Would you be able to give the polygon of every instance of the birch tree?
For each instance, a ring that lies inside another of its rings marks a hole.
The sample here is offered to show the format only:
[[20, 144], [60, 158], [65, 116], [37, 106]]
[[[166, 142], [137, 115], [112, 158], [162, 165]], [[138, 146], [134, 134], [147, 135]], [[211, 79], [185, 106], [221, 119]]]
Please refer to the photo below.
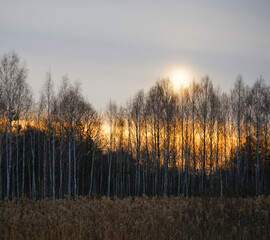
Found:
[[253, 107], [253, 116], [255, 125], [256, 133], [256, 162], [255, 179], [255, 183], [256, 195], [259, 195], [261, 192], [261, 162], [262, 164], [260, 150], [261, 145], [261, 141], [262, 123], [263, 118], [265, 109], [267, 109], [267, 101], [265, 101], [269, 93], [265, 90], [266, 88], [265, 84], [264, 86], [264, 81], [262, 77], [260, 77], [254, 84], [251, 90]]
[[236, 182], [236, 186], [237, 192], [239, 192], [240, 182], [240, 178], [241, 178], [240, 174], [241, 160], [241, 135], [242, 129], [243, 117], [245, 102], [245, 87], [241, 75], [238, 75], [234, 85], [234, 87], [231, 94], [232, 98], [232, 107], [236, 120], [238, 137], [237, 135], [237, 169]]
[[144, 96], [144, 92], [143, 91], [139, 91], [133, 100], [132, 111], [131, 113], [133, 124], [135, 128], [135, 136], [136, 156], [136, 163], [135, 192], [136, 195], [140, 195], [140, 191], [141, 179], [140, 175], [141, 153], [142, 133], [143, 121]]
[[[8, 155], [6, 165], [6, 194], [7, 198], [10, 198], [10, 190], [11, 182], [10, 184], [11, 176], [11, 167], [13, 163], [13, 135], [12, 122], [18, 120], [20, 114], [23, 95], [26, 93], [25, 88], [27, 88], [26, 77], [27, 79], [27, 70], [24, 64], [20, 60], [18, 56], [15, 52], [11, 52], [3, 55], [0, 60], [0, 85], [3, 90], [2, 94], [2, 98], [4, 101], [5, 116], [7, 124], [8, 134], [8, 143], [9, 147], [7, 149], [8, 152], [6, 154]], [[18, 191], [18, 173], [17, 176], [17, 195], [19, 194]], [[18, 157], [17, 159], [17, 167], [18, 165]]]

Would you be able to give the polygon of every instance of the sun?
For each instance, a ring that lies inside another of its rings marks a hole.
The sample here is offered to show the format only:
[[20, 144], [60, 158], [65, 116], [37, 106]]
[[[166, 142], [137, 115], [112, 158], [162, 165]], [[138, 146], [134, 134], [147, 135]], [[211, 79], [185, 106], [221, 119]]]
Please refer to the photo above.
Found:
[[180, 88], [182, 86], [187, 87], [190, 81], [190, 74], [188, 70], [182, 69], [175, 69], [177, 70], [173, 70], [170, 76], [170, 80], [171, 80], [173, 85], [176, 90]]

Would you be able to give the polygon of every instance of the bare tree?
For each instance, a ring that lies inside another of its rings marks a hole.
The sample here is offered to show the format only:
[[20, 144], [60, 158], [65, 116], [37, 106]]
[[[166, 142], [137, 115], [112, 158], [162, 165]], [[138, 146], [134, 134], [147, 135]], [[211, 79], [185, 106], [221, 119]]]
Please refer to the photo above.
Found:
[[150, 115], [153, 120], [151, 121], [153, 122], [152, 127], [152, 161], [154, 166], [153, 183], [153, 195], [157, 195], [159, 191], [158, 186], [159, 186], [160, 170], [160, 154], [161, 150], [160, 149], [160, 124], [161, 120], [162, 104], [162, 99], [163, 91], [161, 86], [158, 82], [156, 85], [149, 90], [147, 100], [147, 108], [149, 109]]
[[193, 164], [192, 183], [192, 194], [196, 193], [195, 192], [195, 188], [196, 174], [197, 157], [195, 147], [196, 149], [195, 142], [196, 144], [195, 135], [195, 130], [196, 126], [195, 125], [197, 116], [198, 102], [198, 101], [199, 86], [194, 79], [191, 84], [191, 96], [192, 120], [192, 152]]
[[256, 169], [255, 173], [256, 183], [255, 187], [256, 191], [256, 195], [259, 195], [261, 192], [261, 175], [260, 173], [261, 169], [261, 165], [260, 146], [261, 146], [260, 139], [262, 128], [262, 119], [264, 114], [264, 110], [267, 109], [267, 101], [265, 101], [269, 93], [265, 90], [266, 88], [265, 84], [264, 86], [264, 81], [262, 77], [260, 77], [254, 84], [251, 90], [253, 107], [252, 109], [254, 120], [256, 132]]
[[238, 75], [231, 94], [232, 98], [232, 106], [234, 113], [235, 118], [236, 116], [237, 128], [238, 135], [237, 148], [237, 171], [236, 184], [237, 192], [239, 192], [240, 182], [240, 178], [241, 178], [240, 174], [241, 160], [240, 152], [241, 146], [241, 129], [243, 121], [243, 117], [245, 100], [245, 87], [241, 75]]
[[166, 155], [164, 159], [164, 191], [163, 191], [165, 195], [168, 195], [168, 169], [170, 158], [170, 142], [171, 134], [170, 136], [171, 131], [170, 130], [174, 115], [174, 112], [176, 108], [176, 97], [173, 91], [173, 87], [169, 79], [165, 79], [160, 82], [160, 83], [162, 90], [163, 96], [159, 96], [161, 97], [164, 111], [164, 117], [165, 121], [164, 125], [164, 129], [166, 129], [164, 132], [164, 136], [166, 136], [166, 141], [164, 147], [164, 152], [166, 148]]
[[209, 95], [211, 92], [213, 88], [212, 82], [208, 76], [205, 76], [201, 81], [200, 85], [199, 104], [199, 109], [200, 109], [199, 113], [201, 125], [203, 133], [203, 147], [202, 162], [201, 173], [202, 171], [201, 186], [201, 193], [203, 193], [204, 189], [205, 179], [205, 175], [206, 155], [206, 148], [207, 126], [209, 118], [209, 108], [210, 110], [209, 101]]
[[112, 157], [114, 148], [115, 126], [116, 121], [115, 119], [117, 112], [117, 105], [111, 101], [110, 102], [107, 108], [107, 116], [109, 124], [109, 135], [110, 135], [108, 155], [108, 182], [107, 191], [107, 195], [110, 196], [111, 192], [111, 173], [112, 161]]
[[[24, 64], [20, 60], [18, 56], [15, 52], [11, 52], [3, 55], [0, 60], [0, 83], [2, 90], [3, 88], [2, 97], [5, 105], [4, 108], [6, 111], [6, 119], [8, 124], [7, 128], [9, 132], [9, 150], [9, 156], [7, 159], [6, 168], [7, 176], [6, 180], [7, 184], [6, 191], [7, 189], [7, 198], [11, 197], [10, 196], [10, 182], [11, 168], [13, 161], [13, 146], [12, 140], [13, 136], [12, 123], [13, 121], [17, 121], [21, 112], [21, 107], [23, 95], [26, 93], [25, 88], [27, 88], [26, 80], [27, 76], [27, 70]], [[17, 195], [19, 194], [18, 191], [18, 173], [17, 176]], [[18, 157], [16, 163], [18, 166]]]
[[[43, 106], [44, 114], [46, 117], [47, 129], [46, 127], [47, 133], [47, 138], [46, 142], [47, 150], [46, 159], [44, 155], [43, 164], [43, 191], [44, 197], [47, 197], [48, 191], [47, 173], [49, 169], [49, 194], [51, 194], [52, 187], [56, 185], [54, 183], [53, 185], [52, 174], [52, 164], [51, 143], [52, 119], [52, 114], [54, 97], [53, 82], [51, 72], [47, 72], [43, 88], [40, 102], [41, 101]], [[52, 196], [55, 197], [55, 191]]]
[[141, 183], [140, 178], [140, 160], [141, 156], [142, 128], [143, 122], [142, 124], [143, 119], [144, 97], [144, 93], [143, 91], [139, 91], [133, 100], [132, 110], [131, 114], [133, 123], [135, 128], [135, 132], [136, 158], [136, 170], [135, 187], [135, 191], [136, 195], [140, 195], [140, 187]]

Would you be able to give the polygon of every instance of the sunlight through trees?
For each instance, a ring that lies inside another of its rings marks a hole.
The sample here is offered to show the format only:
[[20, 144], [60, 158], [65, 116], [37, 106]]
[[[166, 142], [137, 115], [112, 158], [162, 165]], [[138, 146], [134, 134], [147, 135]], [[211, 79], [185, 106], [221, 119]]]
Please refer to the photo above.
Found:
[[222, 196], [227, 195], [239, 196], [269, 194], [270, 182], [269, 118], [270, 110], [270, 89], [262, 77], [258, 78], [252, 86], [247, 86], [241, 76], [237, 77], [231, 92], [226, 93], [217, 88], [209, 76], [205, 76], [199, 81], [191, 81], [187, 87], [183, 86], [176, 91], [170, 79], [160, 80], [145, 93], [142, 89], [124, 106], [118, 106], [111, 100], [105, 113], [98, 113], [84, 97], [79, 84], [72, 84], [67, 77], [63, 77], [62, 84], [58, 90], [54, 88], [52, 73], [47, 73], [39, 102], [34, 103], [27, 81], [27, 69], [15, 52], [1, 56], [0, 68], [0, 198], [21, 198], [24, 194], [33, 199], [48, 198], [60, 198], [65, 195], [114, 196], [118, 197], [147, 195], [152, 196], [171, 195], [178, 196], [182, 194], [187, 196], [210, 195]]

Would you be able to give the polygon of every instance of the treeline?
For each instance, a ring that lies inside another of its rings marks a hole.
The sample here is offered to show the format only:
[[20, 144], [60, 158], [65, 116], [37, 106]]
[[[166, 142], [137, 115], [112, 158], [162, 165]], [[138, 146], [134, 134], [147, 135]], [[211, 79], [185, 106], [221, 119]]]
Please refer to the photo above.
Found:
[[198, 82], [193, 80], [187, 88], [174, 89], [169, 79], [160, 80], [146, 93], [140, 91], [124, 106], [118, 107], [115, 103], [110, 102], [105, 113], [98, 113], [83, 96], [79, 84], [71, 84], [67, 77], [63, 77], [62, 84], [56, 93], [54, 89], [51, 74], [47, 73], [39, 101], [34, 103], [27, 81], [27, 69], [15, 52], [2, 55], [0, 62], [0, 198], [19, 198], [25, 195], [33, 199], [48, 198], [60, 198], [66, 195], [112, 196], [119, 197], [147, 195], [151, 196], [168, 195], [178, 196], [182, 194], [187, 196], [216, 195], [245, 196], [250, 195], [269, 194], [270, 188], [269, 116], [270, 112], [270, 88], [260, 76], [251, 88], [238, 76], [230, 93], [225, 93], [215, 87], [207, 75]]

